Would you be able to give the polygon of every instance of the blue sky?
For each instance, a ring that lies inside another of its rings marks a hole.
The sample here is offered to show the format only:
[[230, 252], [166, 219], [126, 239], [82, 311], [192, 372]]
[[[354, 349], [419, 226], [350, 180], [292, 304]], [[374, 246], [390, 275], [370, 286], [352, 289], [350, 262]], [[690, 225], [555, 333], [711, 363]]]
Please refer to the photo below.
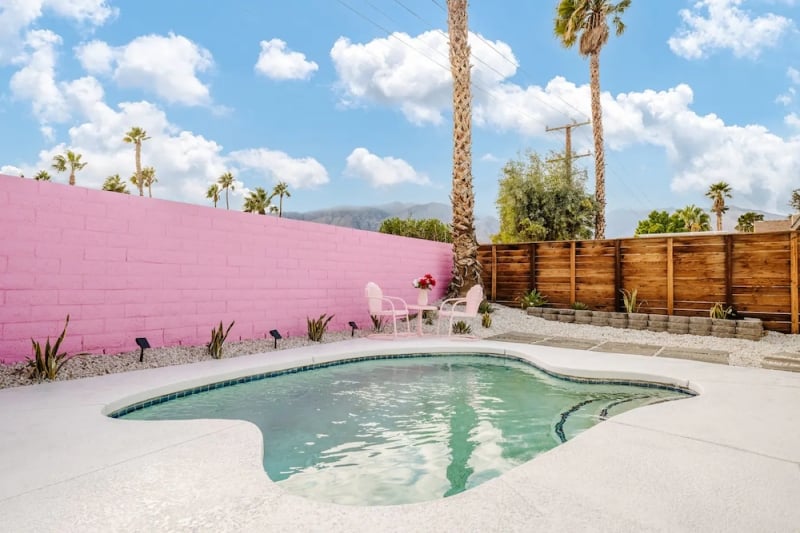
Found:
[[[0, 173], [33, 175], [68, 148], [80, 152], [89, 164], [78, 176], [78, 185], [98, 188], [109, 174], [131, 175], [134, 169], [133, 148], [121, 141], [130, 126], [143, 126], [152, 138], [144, 143], [143, 164], [155, 166], [159, 181], [152, 191], [155, 197], [205, 204], [205, 190], [221, 173], [231, 170], [240, 182], [231, 206], [240, 207], [244, 191], [286, 180], [292, 193], [284, 208], [301, 211], [344, 205], [372, 205], [389, 202], [448, 202], [451, 179], [451, 124], [445, 0], [301, 0], [276, 2], [185, 0], [125, 2], [102, 0], [1, 0], [0, 9], [0, 85]], [[798, 37], [799, 0], [635, 0], [624, 16], [628, 31], [610, 40], [601, 57], [609, 209], [679, 207], [692, 203], [708, 208], [704, 193], [710, 183], [725, 180], [733, 186], [733, 205], [786, 214], [790, 190], [800, 187], [800, 44]], [[501, 166], [527, 148], [543, 152], [563, 147], [563, 134], [545, 133], [545, 127], [586, 120], [589, 114], [588, 61], [559, 45], [551, 31], [556, 0], [531, 1], [471, 2], [474, 95], [473, 168], [477, 215], [493, 215]], [[575, 129], [574, 149], [583, 152], [591, 147], [591, 127]], [[580, 160], [589, 170], [589, 188], [593, 188], [590, 157]]]

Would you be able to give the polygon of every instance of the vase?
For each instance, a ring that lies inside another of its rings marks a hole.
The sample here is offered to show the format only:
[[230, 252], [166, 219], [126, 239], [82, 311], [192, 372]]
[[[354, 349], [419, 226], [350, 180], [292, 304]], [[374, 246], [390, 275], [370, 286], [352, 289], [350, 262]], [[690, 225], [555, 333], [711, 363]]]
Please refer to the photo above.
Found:
[[430, 292], [426, 289], [419, 289], [418, 294], [417, 304], [421, 306], [424, 306], [428, 304], [428, 292]]

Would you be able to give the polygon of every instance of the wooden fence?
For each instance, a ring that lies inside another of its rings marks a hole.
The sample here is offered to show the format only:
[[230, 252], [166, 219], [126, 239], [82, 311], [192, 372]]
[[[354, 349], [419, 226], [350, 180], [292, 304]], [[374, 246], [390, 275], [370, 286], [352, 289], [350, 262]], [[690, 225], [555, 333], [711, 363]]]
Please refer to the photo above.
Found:
[[766, 329], [788, 333], [800, 333], [798, 289], [798, 231], [650, 237], [609, 240], [543, 242], [479, 246], [479, 259], [483, 268], [483, 282], [491, 301], [513, 305], [519, 296], [536, 287], [554, 307], [568, 307], [577, 300], [597, 310], [624, 311], [621, 289], [637, 290], [642, 312], [691, 316], [707, 316], [711, 307], [717, 302], [734, 307], [740, 316], [761, 318]]

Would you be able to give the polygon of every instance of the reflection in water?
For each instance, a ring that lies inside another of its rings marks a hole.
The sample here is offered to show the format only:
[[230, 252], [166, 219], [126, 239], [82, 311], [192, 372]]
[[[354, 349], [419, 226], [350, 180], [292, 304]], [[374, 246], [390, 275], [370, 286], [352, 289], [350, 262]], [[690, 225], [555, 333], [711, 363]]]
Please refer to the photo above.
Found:
[[132, 419], [163, 419], [220, 418], [249, 420], [259, 426], [264, 436], [264, 467], [269, 477], [291, 492], [324, 501], [364, 505], [407, 503], [445, 497], [465, 491], [528, 460], [599, 422], [604, 417], [666, 399], [684, 397], [681, 393], [637, 387], [574, 383], [555, 379], [523, 363], [493, 358], [461, 356], [439, 356], [435, 357], [368, 361], [302, 372], [196, 394], [137, 411], [124, 417]]

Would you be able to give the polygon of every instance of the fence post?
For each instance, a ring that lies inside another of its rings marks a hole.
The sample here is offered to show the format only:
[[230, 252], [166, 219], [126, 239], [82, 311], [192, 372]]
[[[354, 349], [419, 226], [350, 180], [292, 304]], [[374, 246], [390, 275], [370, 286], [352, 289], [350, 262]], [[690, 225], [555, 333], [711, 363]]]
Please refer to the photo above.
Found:
[[795, 230], [790, 233], [790, 276], [791, 280], [790, 287], [791, 293], [790, 297], [791, 321], [791, 333], [794, 334], [800, 333], [800, 324], [798, 320], [799, 305], [798, 298], [798, 251], [798, 234]]
[[733, 282], [733, 235], [725, 235], [725, 304], [727, 306], [733, 306], [733, 296], [732, 292]]
[[614, 252], [615, 263], [614, 280], [614, 311], [620, 311], [622, 308], [622, 296], [621, 292], [622, 288], [622, 268], [621, 245], [621, 239], [615, 239], [614, 243], [615, 247]]
[[492, 254], [492, 261], [491, 284], [491, 300], [496, 302], [496, 295], [497, 273], [497, 257], [496, 246], [494, 243], [491, 248]]
[[576, 299], [576, 242], [571, 240], [570, 247], [570, 305], [574, 303]]
[[532, 290], [536, 288], [536, 243], [529, 243], [529, 275], [530, 279], [529, 290]]
[[674, 311], [674, 272], [673, 249], [673, 237], [667, 237], [666, 245], [667, 265], [667, 314], [672, 315]]

